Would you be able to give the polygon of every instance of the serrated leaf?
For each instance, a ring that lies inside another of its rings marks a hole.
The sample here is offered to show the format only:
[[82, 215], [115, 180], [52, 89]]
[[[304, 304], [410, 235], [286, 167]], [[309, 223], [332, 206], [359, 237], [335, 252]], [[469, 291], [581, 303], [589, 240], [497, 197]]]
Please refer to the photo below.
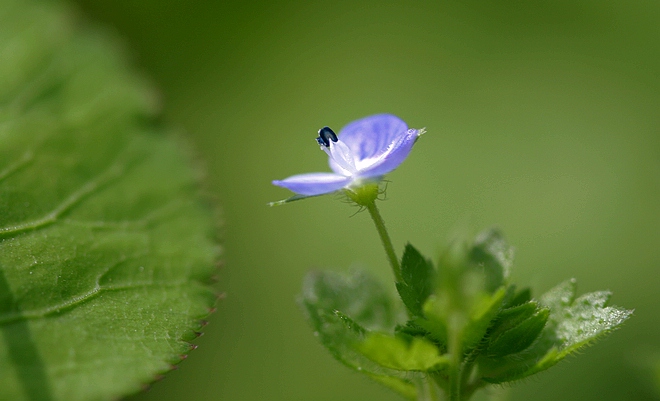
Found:
[[393, 329], [395, 322], [395, 308], [392, 300], [385, 291], [380, 283], [369, 275], [358, 270], [348, 274], [325, 271], [315, 271], [309, 273], [306, 277], [303, 284], [303, 292], [301, 302], [307, 307], [314, 307], [317, 313], [333, 313], [337, 310], [348, 316], [358, 324], [368, 330], [376, 330], [385, 331]]
[[401, 338], [380, 333], [371, 333], [361, 342], [356, 345], [358, 350], [364, 355], [373, 361], [385, 367], [398, 370], [409, 371], [421, 371], [438, 370], [445, 367], [449, 364], [449, 359], [445, 356], [440, 355], [437, 347], [429, 341], [421, 337], [413, 337], [409, 343]]
[[533, 314], [518, 322], [511, 327], [492, 336], [486, 352], [490, 356], [499, 357], [512, 354], [523, 351], [531, 345], [538, 337], [544, 328], [549, 316], [549, 309], [538, 309]]
[[424, 317], [413, 317], [412, 324], [419, 327], [428, 332], [428, 336], [436, 342], [440, 344], [446, 345], [448, 337], [448, 325], [447, 318], [448, 300], [445, 294], [440, 294], [439, 296], [433, 295], [428, 298], [423, 307]]
[[515, 285], [510, 285], [507, 291], [507, 296], [504, 302], [504, 308], [512, 308], [524, 304], [528, 302], [532, 299], [531, 290], [530, 288], [524, 288], [518, 291]]
[[73, 13], [60, 3], [4, 0], [0, 7], [0, 144], [0, 348], [0, 399], [23, 400], [65, 400], [114, 399], [139, 390], [169, 369], [191, 349], [191, 344], [216, 298], [213, 290], [207, 285], [218, 256], [211, 213], [198, 197], [194, 175], [174, 138], [154, 129], [154, 92], [127, 67], [117, 52], [117, 42], [87, 27], [84, 32], [75, 27]]
[[528, 349], [504, 358], [489, 359], [485, 358], [479, 362], [486, 381], [499, 383], [509, 381], [518, 380], [549, 368], [570, 354], [619, 327], [631, 316], [633, 311], [607, 305], [611, 294], [607, 291], [601, 291], [587, 294], [575, 299], [576, 284], [575, 280], [568, 280], [549, 291], [540, 298], [539, 304], [550, 309], [548, 320], [538, 339]]
[[485, 289], [492, 293], [505, 284], [510, 274], [510, 270], [513, 263], [513, 249], [508, 245], [500, 231], [495, 229], [491, 229], [483, 232], [478, 235], [469, 253], [469, 260], [473, 263], [482, 268], [485, 276]]
[[606, 306], [611, 296], [611, 291], [599, 291], [585, 294], [574, 300], [571, 305], [561, 310], [551, 312], [550, 321], [553, 326], [553, 334], [561, 343], [559, 347], [561, 357], [562, 357], [589, 343], [601, 335], [606, 333], [619, 326], [632, 314], [631, 310]]
[[372, 330], [381, 331], [391, 331], [394, 326], [395, 311], [391, 300], [383, 288], [376, 280], [362, 272], [356, 272], [346, 275], [333, 272], [312, 272], [306, 276], [303, 287], [303, 293], [300, 301], [308, 319], [320, 341], [331, 353], [334, 357], [345, 365], [372, 378], [377, 381], [384, 384], [410, 399], [410, 394], [417, 394], [412, 380], [417, 373], [411, 372], [402, 372], [382, 365], [365, 356], [358, 348]]
[[422, 306], [432, 292], [435, 283], [433, 266], [431, 262], [423, 257], [411, 244], [407, 244], [405, 248], [401, 263], [403, 282], [397, 282], [396, 287], [404, 304], [412, 316], [423, 316]]
[[478, 344], [482, 339], [486, 333], [492, 321], [497, 315], [500, 309], [506, 293], [506, 289], [502, 287], [491, 295], [483, 293], [478, 299], [469, 315], [469, 319], [462, 336], [463, 350], [468, 349]]
[[536, 313], [539, 307], [537, 302], [532, 301], [514, 307], [503, 309], [497, 316], [489, 332], [489, 336], [492, 338], [496, 338], [503, 333], [513, 328]]

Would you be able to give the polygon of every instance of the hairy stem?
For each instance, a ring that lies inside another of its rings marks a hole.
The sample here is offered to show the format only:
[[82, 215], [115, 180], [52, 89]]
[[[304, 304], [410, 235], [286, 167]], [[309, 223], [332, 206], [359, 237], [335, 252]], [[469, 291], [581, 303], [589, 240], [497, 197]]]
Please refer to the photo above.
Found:
[[397, 283], [398, 282], [403, 282], [401, 268], [388, 233], [383, 220], [377, 207], [374, 200], [366, 205], [367, 208], [373, 220], [384, 247], [386, 255], [393, 271]]

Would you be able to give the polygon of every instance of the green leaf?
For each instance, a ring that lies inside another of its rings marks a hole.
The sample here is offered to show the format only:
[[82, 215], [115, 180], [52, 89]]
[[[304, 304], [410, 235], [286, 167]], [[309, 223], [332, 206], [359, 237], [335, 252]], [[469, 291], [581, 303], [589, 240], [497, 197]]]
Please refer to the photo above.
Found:
[[[551, 314], [549, 320], [549, 329], [558, 342], [559, 356], [558, 360], [616, 328], [631, 316], [633, 311], [607, 305], [612, 293], [608, 291], [599, 291], [580, 296], [564, 308], [551, 309]], [[554, 301], [543, 296], [539, 302], [551, 307]]]
[[517, 306], [504, 309], [498, 314], [496, 319], [494, 322], [489, 335], [491, 338], [495, 338], [505, 332], [515, 327], [535, 314], [539, 308], [539, 307], [537, 302], [528, 302]]
[[179, 362], [192, 347], [188, 342], [196, 337], [216, 299], [208, 283], [218, 257], [212, 212], [199, 199], [195, 176], [176, 139], [156, 129], [154, 92], [124, 62], [113, 39], [91, 28], [77, 29], [71, 10], [56, 2], [3, 0], [0, 9], [0, 160], [0, 369], [0, 399], [23, 400], [64, 400], [113, 399], [138, 391]]
[[449, 358], [440, 355], [437, 347], [429, 341], [421, 337], [413, 337], [409, 343], [403, 339], [381, 333], [373, 333], [365, 337], [367, 338], [357, 345], [357, 349], [364, 355], [370, 359], [383, 366], [393, 369], [408, 371], [421, 371], [438, 370], [449, 365]]
[[506, 289], [503, 287], [491, 295], [483, 293], [478, 297], [469, 315], [469, 319], [462, 335], [463, 350], [476, 346], [482, 339], [485, 335], [492, 321], [497, 315], [500, 309], [506, 293]]
[[324, 271], [315, 271], [308, 274], [305, 279], [303, 286], [302, 303], [307, 309], [314, 308], [312, 316], [320, 313], [333, 314], [338, 311], [348, 316], [358, 324], [368, 330], [376, 330], [385, 331], [393, 329], [395, 325], [395, 309], [394, 304], [379, 282], [364, 272], [358, 271], [346, 274]]
[[488, 348], [486, 352], [490, 356], [499, 357], [516, 353], [522, 351], [530, 346], [538, 337], [545, 326], [549, 316], [549, 309], [543, 308], [539, 308], [535, 302], [530, 302], [514, 308], [508, 312], [500, 314], [497, 319], [502, 320], [490, 336]]
[[373, 360], [363, 354], [360, 346], [372, 331], [391, 331], [395, 323], [395, 311], [391, 300], [378, 282], [364, 273], [357, 272], [347, 275], [331, 272], [312, 272], [307, 275], [303, 287], [303, 293], [300, 301], [308, 319], [321, 342], [335, 358], [347, 366], [366, 375], [398, 392], [407, 398], [412, 399], [417, 390], [412, 380], [416, 377], [416, 373], [398, 371]]
[[448, 338], [448, 327], [447, 316], [449, 307], [448, 304], [449, 302], [447, 294], [441, 294], [437, 296], [435, 295], [430, 296], [425, 303], [423, 309], [424, 317], [417, 317], [413, 318], [409, 326], [414, 327], [420, 327], [427, 332], [429, 337], [439, 344], [446, 345]]
[[518, 291], [515, 285], [510, 285], [507, 291], [507, 296], [504, 302], [504, 308], [512, 308], [524, 304], [528, 302], [532, 299], [531, 290], [530, 288], [524, 288]]
[[495, 229], [491, 229], [483, 232], [478, 235], [470, 251], [469, 256], [470, 261], [482, 269], [485, 276], [485, 289], [491, 293], [497, 290], [506, 283], [510, 274], [510, 270], [513, 263], [513, 250], [506, 242], [501, 232]]
[[396, 287], [404, 304], [412, 316], [423, 316], [422, 306], [433, 290], [435, 282], [435, 274], [432, 263], [421, 255], [411, 244], [407, 244], [404, 251], [401, 264], [403, 282], [396, 283]]
[[486, 381], [499, 383], [509, 381], [518, 380], [549, 368], [570, 354], [587, 345], [622, 325], [631, 315], [633, 311], [607, 305], [611, 294], [607, 291], [593, 292], [575, 299], [576, 285], [575, 280], [569, 280], [550, 290], [540, 298], [539, 305], [550, 310], [547, 322], [537, 340], [528, 348], [521, 352], [502, 358], [483, 358], [480, 362], [480, 367]]

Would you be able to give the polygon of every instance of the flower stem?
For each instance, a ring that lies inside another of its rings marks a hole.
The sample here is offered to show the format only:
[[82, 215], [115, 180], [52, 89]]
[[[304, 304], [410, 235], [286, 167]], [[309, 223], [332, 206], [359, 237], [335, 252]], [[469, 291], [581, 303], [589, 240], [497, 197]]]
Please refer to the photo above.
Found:
[[365, 205], [373, 220], [384, 247], [388, 260], [392, 268], [397, 283], [398, 282], [403, 282], [403, 276], [402, 278], [401, 268], [388, 233], [383, 220], [377, 207], [374, 200], [373, 201]]
[[453, 318], [450, 314], [448, 333], [448, 352], [450, 355], [450, 364], [448, 368], [449, 386], [448, 397], [449, 401], [459, 401], [463, 400], [461, 392], [463, 383], [462, 378], [462, 363], [461, 336], [464, 325], [460, 323], [460, 318], [455, 314]]

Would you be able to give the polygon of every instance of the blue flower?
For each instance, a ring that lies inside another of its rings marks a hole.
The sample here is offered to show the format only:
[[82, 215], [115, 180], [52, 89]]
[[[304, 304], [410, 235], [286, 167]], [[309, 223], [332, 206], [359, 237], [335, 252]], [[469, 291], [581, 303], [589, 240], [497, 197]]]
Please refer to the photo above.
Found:
[[407, 157], [413, 145], [424, 130], [408, 129], [407, 124], [398, 117], [388, 114], [380, 114], [363, 118], [347, 125], [336, 135], [328, 126], [319, 130], [318, 145], [329, 155], [329, 163], [332, 173], [310, 173], [291, 176], [283, 180], [272, 181], [274, 185], [286, 188], [297, 194], [291, 200], [332, 193], [344, 189], [355, 191], [366, 185], [377, 183], [382, 180], [383, 176], [398, 167]]

